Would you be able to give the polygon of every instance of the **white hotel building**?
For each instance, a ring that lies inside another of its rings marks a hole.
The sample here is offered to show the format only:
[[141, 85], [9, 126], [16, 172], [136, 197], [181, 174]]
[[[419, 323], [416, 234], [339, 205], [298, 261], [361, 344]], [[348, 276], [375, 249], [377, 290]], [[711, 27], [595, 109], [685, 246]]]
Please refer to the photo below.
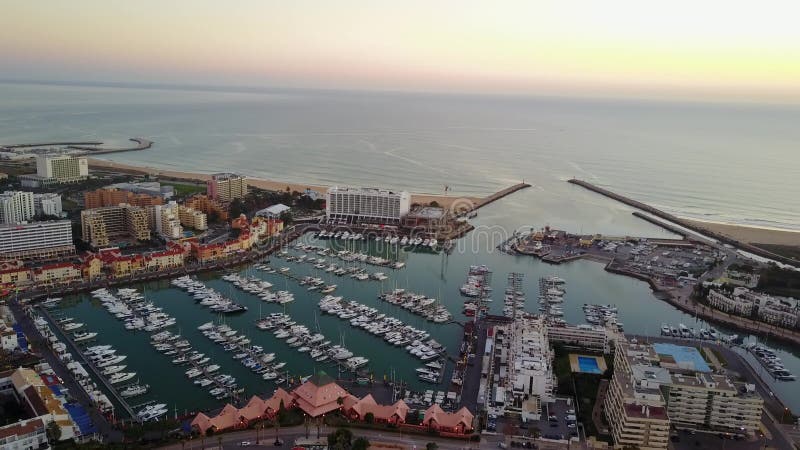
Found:
[[15, 225], [0, 225], [0, 258], [52, 258], [75, 253], [75, 248], [73, 244], [71, 223], [68, 219], [60, 221], [46, 221]]
[[376, 223], [396, 223], [410, 211], [410, 194], [405, 191], [396, 192], [372, 188], [351, 188], [334, 186], [327, 190], [326, 215], [329, 221], [347, 223], [371, 222]]

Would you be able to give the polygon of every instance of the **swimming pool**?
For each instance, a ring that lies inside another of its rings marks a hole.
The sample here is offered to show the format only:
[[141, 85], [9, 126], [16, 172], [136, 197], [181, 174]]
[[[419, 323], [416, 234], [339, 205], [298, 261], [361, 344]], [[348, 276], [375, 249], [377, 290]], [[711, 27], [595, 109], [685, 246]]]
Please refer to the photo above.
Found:
[[596, 358], [583, 356], [577, 356], [580, 372], [584, 373], [601, 374], [604, 372], [599, 368]]
[[698, 350], [694, 347], [684, 346], [666, 343], [658, 343], [653, 345], [654, 350], [659, 354], [671, 356], [680, 367], [701, 372], [711, 372], [710, 368]]

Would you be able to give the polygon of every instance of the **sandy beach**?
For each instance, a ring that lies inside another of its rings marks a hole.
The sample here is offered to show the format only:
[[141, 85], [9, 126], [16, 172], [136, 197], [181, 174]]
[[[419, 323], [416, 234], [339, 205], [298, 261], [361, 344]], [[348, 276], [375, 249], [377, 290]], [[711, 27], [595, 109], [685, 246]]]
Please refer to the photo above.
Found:
[[800, 231], [787, 231], [737, 225], [726, 224], [685, 219], [686, 221], [714, 232], [728, 236], [741, 242], [756, 244], [766, 244], [795, 246], [800, 247]]
[[[138, 166], [93, 158], [88, 158], [89, 166], [93, 169], [112, 169], [135, 174], [144, 174], [178, 180], [204, 182], [210, 179], [211, 175], [207, 174], [159, 169], [151, 167]], [[249, 178], [249, 184], [260, 189], [282, 191], [288, 188], [293, 191], [304, 192], [309, 189], [323, 195], [329, 186], [310, 184], [303, 184], [255, 178]], [[422, 193], [412, 193], [412, 203], [427, 204], [434, 201], [443, 207], [449, 207], [453, 204], [475, 204], [483, 200], [478, 197], [468, 197], [450, 196]]]

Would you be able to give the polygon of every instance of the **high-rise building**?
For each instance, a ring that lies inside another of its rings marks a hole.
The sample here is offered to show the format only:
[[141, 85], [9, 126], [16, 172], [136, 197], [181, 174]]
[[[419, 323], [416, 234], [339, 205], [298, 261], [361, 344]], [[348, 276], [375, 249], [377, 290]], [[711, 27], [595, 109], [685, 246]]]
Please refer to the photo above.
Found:
[[0, 195], [0, 223], [5, 224], [14, 224], [32, 220], [35, 214], [34, 201], [34, 196], [32, 192], [14, 191], [6, 191]]
[[88, 176], [88, 163], [87, 158], [68, 155], [40, 155], [36, 157], [36, 163], [37, 173], [34, 175], [19, 175], [23, 187], [41, 187], [56, 184], [71, 183], [85, 180]]
[[183, 229], [181, 223], [178, 204], [174, 202], [170, 202], [165, 205], [156, 205], [148, 208], [153, 212], [153, 221], [150, 228], [155, 230], [164, 237], [170, 239], [179, 239], [183, 234]]
[[327, 193], [326, 214], [329, 221], [340, 221], [350, 223], [364, 222], [395, 223], [408, 213], [410, 208], [410, 194], [405, 191], [396, 192], [371, 188], [352, 188], [335, 186], [328, 189]]
[[113, 188], [103, 188], [92, 191], [88, 191], [84, 193], [84, 208], [88, 209], [112, 206], [117, 206], [121, 204], [127, 204], [135, 206], [144, 207], [164, 204], [161, 196], [154, 196], [143, 193], [136, 193], [124, 190]]
[[212, 175], [211, 179], [207, 181], [207, 194], [212, 199], [227, 203], [239, 198], [243, 198], [247, 195], [248, 189], [248, 185], [247, 178], [241, 175], [230, 173], [220, 173]]
[[110, 245], [113, 240], [131, 240], [144, 241], [150, 239], [150, 229], [147, 211], [143, 208], [124, 204], [117, 206], [89, 209], [81, 211], [82, 239], [93, 247], [98, 248]]
[[34, 200], [34, 208], [36, 216], [61, 216], [63, 212], [61, 197], [58, 193], [43, 193], [41, 194], [34, 194], [33, 198]]
[[67, 220], [61, 221], [45, 221], [16, 225], [10, 225], [0, 226], [0, 257], [5, 258], [33, 259], [38, 258], [52, 258], [75, 253], [75, 248], [73, 244], [71, 222]]
[[198, 210], [184, 206], [179, 206], [178, 210], [181, 224], [182, 225], [195, 230], [207, 230], [207, 218], [206, 214]]

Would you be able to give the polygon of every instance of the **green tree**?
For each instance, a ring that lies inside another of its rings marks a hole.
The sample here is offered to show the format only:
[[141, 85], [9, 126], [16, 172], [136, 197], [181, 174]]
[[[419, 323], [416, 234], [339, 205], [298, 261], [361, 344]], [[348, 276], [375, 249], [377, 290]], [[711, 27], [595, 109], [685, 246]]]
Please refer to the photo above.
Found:
[[357, 438], [356, 438], [352, 445], [351, 450], [367, 450], [367, 449], [370, 445], [369, 441], [364, 437], [359, 437]]
[[46, 427], [46, 434], [49, 442], [53, 443], [58, 442], [61, 438], [61, 429], [59, 425], [54, 421], [50, 421]]
[[346, 428], [338, 428], [336, 431], [328, 435], [328, 440], [329, 448], [333, 450], [350, 450], [353, 436], [351, 431]]
[[437, 450], [438, 448], [438, 444], [434, 442], [428, 442], [426, 445], [426, 450]]
[[370, 424], [374, 422], [374, 414], [370, 412], [369, 412], [365, 414], [364, 419], [365, 422]]

